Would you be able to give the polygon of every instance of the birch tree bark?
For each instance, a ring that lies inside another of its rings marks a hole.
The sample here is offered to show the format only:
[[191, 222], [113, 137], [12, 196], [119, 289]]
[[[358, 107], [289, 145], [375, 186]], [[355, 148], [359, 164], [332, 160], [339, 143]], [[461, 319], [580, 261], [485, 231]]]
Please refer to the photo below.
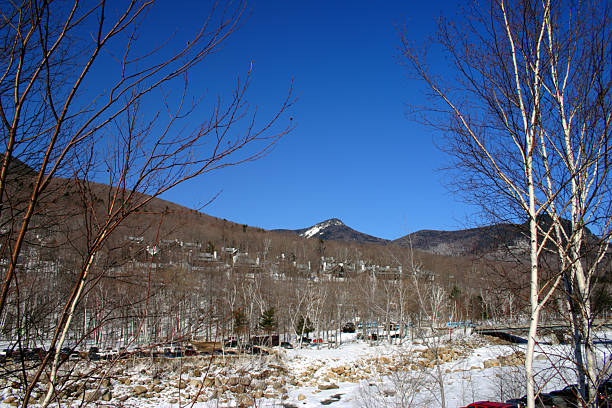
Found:
[[[528, 220], [531, 319], [526, 359], [528, 403], [533, 408], [535, 388], [533, 381], [532, 360], [536, 343], [539, 314], [558, 286], [563, 275], [569, 276], [579, 317], [576, 321], [584, 338], [586, 375], [590, 388], [588, 394], [593, 397], [597, 382], [592, 349], [591, 302], [592, 282], [610, 242], [609, 136], [610, 120], [610, 17], [605, 2], [579, 2], [522, 1], [512, 3], [502, 0], [492, 0], [487, 8], [469, 8], [461, 23], [442, 19], [435, 43], [445, 52], [457, 75], [445, 82], [428, 63], [426, 53], [411, 43], [408, 31], [402, 34], [402, 52], [412, 73], [425, 82], [433, 98], [430, 106], [414, 108], [417, 114], [425, 113], [423, 121], [445, 131], [447, 138], [441, 145], [451, 155], [456, 189], [470, 201], [482, 205], [483, 213], [498, 220], [519, 223]], [[551, 247], [558, 254], [561, 266], [548, 283], [541, 276], [540, 257], [551, 254]], [[597, 230], [597, 243], [585, 247], [585, 228], [589, 224]], [[570, 228], [562, 228], [563, 217], [570, 220]], [[543, 215], [549, 215], [553, 223], [541, 222]]]

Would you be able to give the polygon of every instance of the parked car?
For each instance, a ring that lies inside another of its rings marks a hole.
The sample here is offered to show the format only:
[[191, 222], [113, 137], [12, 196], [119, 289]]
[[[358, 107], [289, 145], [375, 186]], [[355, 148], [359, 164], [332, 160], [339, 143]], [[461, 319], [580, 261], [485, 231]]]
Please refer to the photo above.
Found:
[[96, 361], [100, 360], [100, 352], [98, 347], [90, 347], [90, 348], [88, 352], [88, 359], [91, 361]]
[[557, 403], [559, 407], [565, 406], [557, 399], [561, 398], [566, 406], [570, 408], [579, 407], [578, 402], [580, 398], [580, 390], [576, 384], [572, 384], [567, 386], [561, 390], [552, 391], [549, 394]]
[[[563, 398], [556, 396], [552, 396], [545, 393], [541, 393], [537, 395], [536, 394], [535, 405], [536, 408], [563, 408], [567, 406]], [[527, 407], [527, 397], [526, 395], [519, 399], [514, 399], [506, 401], [507, 404], [511, 404], [511, 406], [518, 408], [522, 408]]]
[[116, 359], [118, 355], [118, 351], [110, 347], [107, 347], [104, 351], [99, 353], [100, 354], [100, 358], [104, 360], [112, 360]]
[[130, 352], [128, 351], [126, 347], [120, 347], [118, 350], [118, 356], [121, 360], [122, 359], [129, 357]]
[[355, 324], [352, 322], [348, 322], [342, 327], [341, 331], [344, 333], [354, 333], [356, 330]]
[[224, 342], [224, 347], [238, 347], [239, 343], [237, 339], [229, 339]]
[[392, 323], [388, 323], [385, 327], [385, 330], [391, 331], [395, 331], [399, 330], [399, 325], [398, 323], [390, 322]]
[[75, 351], [71, 352], [73, 353], [70, 353], [69, 357], [68, 357], [70, 361], [79, 361], [81, 360], [81, 356], [79, 352]]
[[195, 349], [193, 345], [186, 345], [184, 348], [184, 355], [187, 356], [196, 356], [198, 353], [196, 349]]
[[484, 401], [479, 401], [470, 404], [462, 408], [515, 408], [515, 406], [507, 403], [496, 402]]
[[184, 355], [184, 348], [181, 342], [174, 342], [170, 344], [171, 352], [171, 357], [183, 357]]
[[64, 347], [60, 349], [60, 360], [64, 361], [69, 359], [70, 355], [71, 355], [73, 350], [69, 347]]
[[603, 382], [598, 389], [598, 407], [603, 408], [612, 408], [612, 376], [607, 381]]

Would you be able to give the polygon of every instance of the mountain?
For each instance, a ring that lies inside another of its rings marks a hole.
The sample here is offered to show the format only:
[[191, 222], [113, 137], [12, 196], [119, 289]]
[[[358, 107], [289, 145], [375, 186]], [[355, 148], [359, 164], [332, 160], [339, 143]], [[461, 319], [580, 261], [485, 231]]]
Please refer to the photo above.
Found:
[[340, 219], [332, 218], [314, 225], [310, 227], [296, 230], [273, 230], [279, 232], [292, 232], [304, 238], [319, 238], [325, 240], [348, 242], [386, 244], [390, 241], [384, 239], [372, 236], [355, 230], [345, 225]]
[[421, 230], [392, 241], [392, 243], [405, 247], [411, 247], [414, 249], [442, 255], [470, 255], [488, 253], [493, 251], [501, 247], [511, 247], [522, 246], [522, 242], [525, 238], [522, 232], [524, 225], [508, 224], [496, 224], [483, 227], [453, 231]]
[[[499, 250], [517, 253], [524, 253], [528, 248], [529, 222], [521, 224], [503, 223], [476, 228], [452, 231], [421, 230], [392, 241], [392, 243], [403, 247], [410, 247], [414, 249], [440, 255], [460, 256], [467, 255], [481, 255], [490, 254]], [[552, 230], [552, 218], [547, 215], [538, 216], [538, 222], [542, 231]], [[585, 245], [597, 245], [600, 239], [585, 227]], [[570, 236], [571, 222], [563, 218], [560, 223]]]

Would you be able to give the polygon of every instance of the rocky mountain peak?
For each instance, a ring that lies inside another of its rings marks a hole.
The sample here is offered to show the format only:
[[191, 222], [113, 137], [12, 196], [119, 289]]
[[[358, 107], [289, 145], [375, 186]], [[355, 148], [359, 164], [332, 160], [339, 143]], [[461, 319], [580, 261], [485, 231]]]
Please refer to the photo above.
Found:
[[318, 235], [322, 235], [326, 229], [333, 227], [342, 227], [346, 225], [338, 218], [332, 218], [325, 221], [318, 223], [311, 227], [299, 233], [299, 235], [306, 238], [310, 238]]

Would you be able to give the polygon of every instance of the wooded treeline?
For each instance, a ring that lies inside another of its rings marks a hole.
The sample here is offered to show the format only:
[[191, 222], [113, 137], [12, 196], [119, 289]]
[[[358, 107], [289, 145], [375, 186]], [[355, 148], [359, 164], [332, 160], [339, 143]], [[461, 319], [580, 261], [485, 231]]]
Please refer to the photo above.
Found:
[[[218, 340], [238, 335], [246, 338], [264, 332], [258, 324], [262, 314], [273, 307], [276, 324], [274, 332], [289, 340], [295, 339], [298, 320], [307, 319], [313, 324], [313, 336], [335, 340], [339, 329], [348, 322], [374, 322], [383, 327], [397, 326], [402, 335], [409, 335], [409, 328], [433, 323], [443, 325], [450, 321], [506, 321], [526, 317], [527, 266], [517, 247], [499, 249], [497, 253], [475, 257], [450, 257], [431, 254], [393, 245], [346, 243], [303, 238], [291, 233], [277, 233], [218, 219], [160, 200], [153, 200], [137, 214], [114, 232], [97, 255], [68, 332], [66, 346], [83, 350], [93, 345], [101, 347], [150, 347], [179, 340]], [[62, 180], [58, 195], [49, 196], [48, 214], [39, 214], [18, 267], [20, 280], [8, 299], [10, 307], [5, 309], [0, 320], [3, 339], [16, 348], [45, 347], [62, 311], [63, 302], [75, 283], [75, 266], [83, 261], [82, 241], [86, 239], [85, 210], [79, 208], [77, 192], [67, 180]], [[606, 312], [609, 275], [603, 274], [597, 310]], [[560, 296], [547, 311], [549, 318], [561, 318], [566, 312]], [[89, 191], [103, 203], [110, 187], [93, 183]], [[425, 295], [426, 303], [416, 297], [417, 289]], [[238, 327], [235, 318], [238, 312], [242, 317]]]

